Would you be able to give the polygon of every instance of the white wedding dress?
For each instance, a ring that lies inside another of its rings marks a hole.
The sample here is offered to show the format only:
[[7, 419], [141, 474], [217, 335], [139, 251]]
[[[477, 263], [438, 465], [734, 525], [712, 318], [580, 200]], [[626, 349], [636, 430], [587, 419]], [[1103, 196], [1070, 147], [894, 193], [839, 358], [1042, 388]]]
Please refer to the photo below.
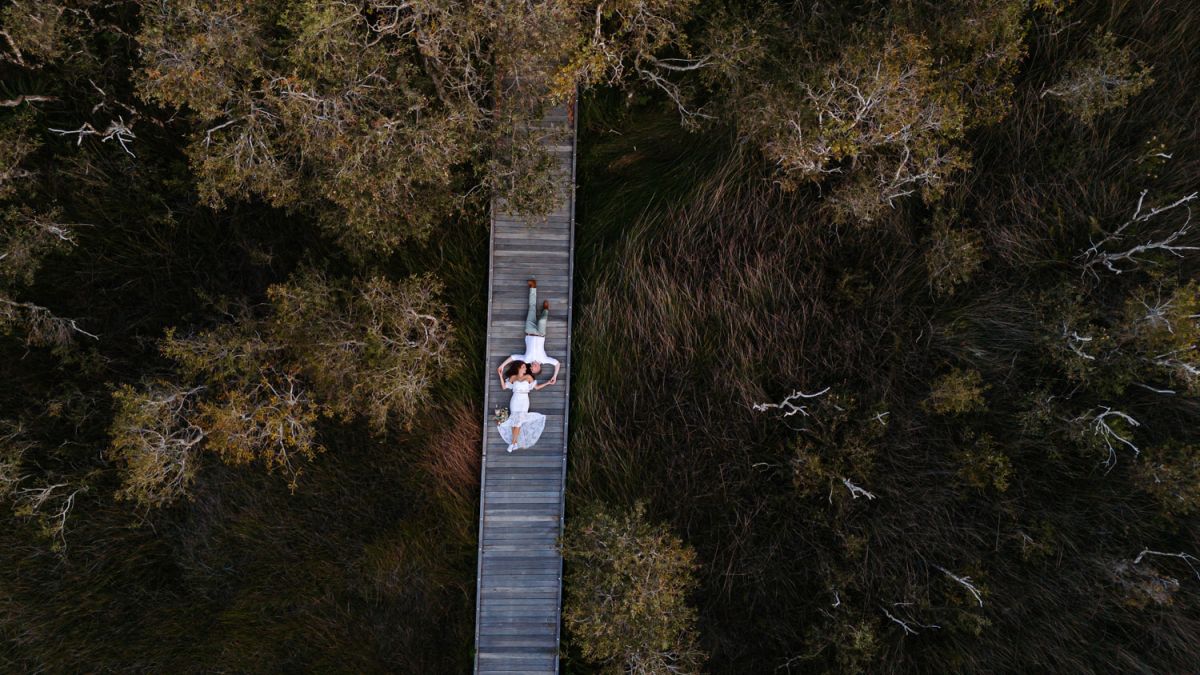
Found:
[[531, 447], [537, 442], [545, 428], [546, 416], [540, 413], [529, 412], [530, 402], [529, 393], [533, 390], [534, 384], [529, 382], [519, 381], [506, 385], [512, 392], [509, 409], [509, 418], [503, 423], [498, 426], [499, 435], [511, 446], [514, 442], [511, 431], [515, 427], [519, 427], [519, 436], [515, 441], [518, 449]]

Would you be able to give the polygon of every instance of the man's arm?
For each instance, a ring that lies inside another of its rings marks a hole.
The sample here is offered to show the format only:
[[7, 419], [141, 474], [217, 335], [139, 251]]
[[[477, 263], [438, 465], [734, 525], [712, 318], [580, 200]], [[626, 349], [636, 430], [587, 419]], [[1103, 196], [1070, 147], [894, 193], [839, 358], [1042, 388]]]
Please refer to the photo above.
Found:
[[555, 384], [557, 380], [557, 376], [559, 372], [560, 367], [560, 363], [556, 361], [555, 366], [554, 372], [547, 384]]

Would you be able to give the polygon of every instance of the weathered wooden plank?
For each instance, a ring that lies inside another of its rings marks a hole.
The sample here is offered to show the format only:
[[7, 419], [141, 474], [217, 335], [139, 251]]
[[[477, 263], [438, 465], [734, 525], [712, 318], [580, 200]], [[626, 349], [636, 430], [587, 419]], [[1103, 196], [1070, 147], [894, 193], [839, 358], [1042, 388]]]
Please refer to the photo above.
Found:
[[505, 518], [519, 516], [527, 516], [531, 519], [542, 516], [552, 515], [556, 518], [558, 513], [557, 500], [547, 500], [540, 498], [533, 498], [537, 501], [531, 501], [527, 499], [509, 500], [490, 492], [487, 496], [489, 503], [488, 508], [485, 512], [485, 517], [494, 515]]
[[533, 261], [544, 262], [547, 266], [553, 263], [552, 258], [562, 257], [564, 258], [571, 255], [571, 251], [567, 249], [560, 249], [555, 245], [552, 250], [545, 251], [529, 249], [523, 249], [525, 247], [515, 246], [507, 250], [492, 251], [492, 258], [495, 259], [497, 264], [505, 264], [504, 258], [526, 258], [533, 259]]
[[533, 541], [540, 541], [546, 545], [550, 545], [557, 534], [557, 519], [551, 518], [545, 518], [539, 521], [531, 521], [504, 519], [493, 514], [485, 514], [484, 518], [489, 526], [484, 536], [485, 540], [494, 541], [501, 539], [527, 539]]
[[526, 575], [559, 576], [557, 561], [549, 559], [542, 559], [541, 561], [527, 562], [510, 562], [491, 560], [486, 560], [482, 568], [486, 574], [515, 575]]
[[521, 532], [509, 531], [507, 532], [490, 532], [485, 534], [484, 541], [485, 545], [497, 546], [502, 545], [512, 546], [521, 545], [533, 548], [541, 548], [545, 550], [553, 550], [557, 548], [558, 531], [540, 532]]
[[485, 487], [488, 496], [503, 495], [515, 493], [540, 492], [553, 491], [557, 493], [561, 492], [562, 484], [557, 480], [534, 481], [514, 479], [508, 479], [501, 477], [490, 477]]
[[[512, 609], [512, 613], [506, 612], [497, 613], [494, 609], [484, 610], [481, 614], [481, 633], [502, 630], [510, 626], [515, 629], [544, 628], [538, 624], [548, 623], [552, 624], [558, 620], [558, 610], [553, 601], [549, 599], [543, 608], [534, 610], [518, 607]], [[485, 626], [489, 630], [484, 630]]]
[[548, 576], [559, 576], [558, 572], [559, 566], [558, 561], [547, 557], [539, 560], [527, 561], [513, 561], [513, 559], [493, 559], [485, 560], [483, 568], [486, 573], [503, 575], [512, 574], [528, 574]]
[[512, 259], [503, 261], [510, 266], [502, 272], [496, 273], [493, 279], [493, 283], [505, 290], [515, 287], [518, 292], [524, 287], [524, 293], [528, 292], [527, 282], [531, 279], [537, 280], [539, 296], [552, 287], [556, 293], [565, 293], [568, 289], [570, 279], [562, 274], [555, 272], [555, 267], [550, 263], [558, 261], [546, 260], [544, 265], [535, 260]]
[[[552, 620], [557, 616], [558, 608], [553, 598], [520, 598], [520, 602], [516, 602], [514, 598], [503, 598], [493, 597], [488, 599], [487, 607], [480, 609], [480, 616], [491, 617], [490, 626], [496, 626], [508, 621], [545, 621]], [[509, 604], [503, 604], [510, 600]]]
[[498, 499], [508, 501], [518, 501], [531, 500], [538, 501], [549, 500], [556, 504], [560, 493], [558, 490], [548, 491], [532, 491], [510, 490], [496, 489], [488, 488], [488, 496], [493, 499]]
[[[498, 475], [489, 477], [484, 487], [488, 496], [514, 491], [545, 491], [552, 490], [561, 492], [562, 483], [557, 479], [529, 480], [519, 477]], [[498, 468], [496, 474], [502, 473]]]
[[502, 663], [509, 666], [516, 666], [521, 668], [523, 672], [529, 672], [529, 669], [540, 667], [545, 668], [554, 668], [553, 662], [557, 657], [557, 653], [540, 656], [530, 656], [518, 658], [505, 654], [492, 651], [482, 651], [478, 654], [480, 668], [497, 663]]
[[501, 459], [495, 465], [494, 471], [499, 474], [509, 476], [524, 476], [535, 477], [558, 476], [560, 473], [561, 466], [557, 465], [551, 467], [525, 466], [504, 463]]
[[558, 545], [558, 535], [557, 528], [549, 528], [538, 530], [529, 530], [522, 528], [510, 529], [498, 532], [498, 526], [492, 522], [491, 517], [485, 517], [485, 526], [489, 526], [489, 532], [485, 533], [484, 540], [485, 544], [498, 545], [515, 545], [519, 543], [531, 547], [540, 548], [544, 550], [555, 550]]
[[531, 599], [509, 600], [498, 598], [489, 598], [489, 604], [480, 610], [482, 622], [497, 626], [509, 621], [522, 622], [529, 622], [552, 621], [557, 620], [558, 609], [553, 599]]
[[498, 237], [503, 234], [503, 238], [498, 238], [495, 247], [495, 252], [524, 250], [560, 252], [569, 253], [569, 231], [549, 231], [542, 233], [535, 229], [520, 230], [497, 233]]
[[489, 597], [489, 604], [479, 610], [483, 612], [521, 612], [532, 613], [557, 610], [553, 598], [497, 597]]

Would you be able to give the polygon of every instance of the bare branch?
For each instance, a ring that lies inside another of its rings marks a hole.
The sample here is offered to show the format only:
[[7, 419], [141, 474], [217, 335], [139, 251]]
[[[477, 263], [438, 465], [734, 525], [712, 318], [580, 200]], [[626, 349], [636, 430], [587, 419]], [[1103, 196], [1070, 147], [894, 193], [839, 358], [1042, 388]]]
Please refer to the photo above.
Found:
[[1082, 346], [1092, 341], [1094, 337], [1081, 335], [1070, 328], [1065, 320], [1062, 324], [1062, 334], [1069, 350], [1086, 360], [1095, 360], [1096, 357], [1083, 351]]
[[[24, 323], [27, 327], [27, 342], [34, 344], [66, 344], [72, 331], [97, 340], [99, 336], [84, 330], [78, 326], [75, 319], [59, 317], [51, 313], [49, 309], [29, 302], [19, 302], [0, 296], [0, 326], [9, 323]], [[19, 316], [23, 310], [25, 316]]]
[[1116, 450], [1117, 444], [1122, 444], [1134, 451], [1135, 455], [1140, 455], [1140, 449], [1129, 439], [1117, 432], [1109, 423], [1109, 418], [1117, 418], [1134, 427], [1140, 426], [1139, 422], [1131, 416], [1123, 412], [1106, 407], [1102, 407], [1101, 411], [1088, 420], [1086, 415], [1075, 419], [1079, 421], [1085, 421], [1092, 434], [1100, 437], [1108, 451], [1108, 457], [1104, 463], [1110, 470], [1116, 463], [1117, 459]]
[[[1165, 252], [1181, 258], [1184, 252], [1200, 250], [1198, 246], [1182, 245], [1177, 242], [1190, 232], [1191, 209], [1186, 205], [1197, 198], [1200, 194], [1194, 192], [1167, 205], [1153, 208], [1143, 214], [1144, 200], [1148, 190], [1143, 190], [1140, 194], [1133, 215], [1112, 232], [1077, 256], [1082, 262], [1084, 270], [1095, 274], [1095, 266], [1101, 266], [1117, 275], [1134, 268], [1143, 262], [1146, 254], [1155, 251]], [[1126, 232], [1130, 227], [1143, 224], [1159, 215], [1181, 207], [1186, 211], [1186, 219], [1170, 234], [1156, 238], [1151, 237], [1144, 242], [1121, 251], [1111, 252], [1103, 249], [1108, 245], [1117, 244], [1126, 236]]]
[[106, 129], [102, 132], [95, 129], [91, 124], [86, 122], [79, 128], [75, 130], [66, 130], [50, 128], [49, 131], [64, 136], [75, 135], [77, 139], [77, 145], [81, 144], [85, 136], [99, 136], [101, 141], [105, 142], [115, 139], [124, 151], [132, 157], [137, 157], [126, 144], [136, 139], [136, 135], [119, 116], [117, 121], [111, 121]]
[[983, 602], [980, 594], [969, 576], [960, 576], [956, 575], [945, 568], [935, 564], [932, 566], [941, 571], [952, 579], [966, 588], [976, 599], [980, 607], [983, 607]]
[[791, 394], [778, 404], [772, 403], [758, 403], [751, 406], [754, 411], [759, 412], [764, 412], [769, 409], [780, 409], [783, 413], [782, 417], [788, 417], [798, 413], [809, 416], [809, 414], [805, 406], [797, 405], [793, 402], [798, 399], [805, 399], [818, 397], [829, 391], [830, 387], [826, 387], [824, 390], [810, 394], [806, 394], [799, 390], [794, 390]]
[[843, 483], [850, 492], [853, 499], [856, 499], [860, 496], [864, 496], [868, 501], [876, 499], [876, 495], [862, 488], [851, 482], [849, 478], [843, 478]]
[[1199, 580], [1200, 578], [1200, 570], [1198, 570], [1195, 563], [1200, 563], [1200, 560], [1194, 556], [1183, 552], [1175, 553], [1159, 552], [1148, 549], [1144, 549], [1133, 561], [1134, 564], [1140, 564], [1144, 556], [1149, 555], [1153, 555], [1167, 557], [1175, 557], [1184, 561], [1189, 567]]
[[56, 101], [58, 97], [43, 95], [20, 95], [12, 99], [0, 100], [0, 107], [8, 108], [18, 106], [23, 103], [42, 102]]
[[[907, 622], [898, 618], [894, 615], [886, 608], [881, 605], [880, 608], [887, 618], [901, 626], [905, 635], [914, 635], [919, 634], [910, 624], [925, 628], [940, 629], [939, 625], [926, 625], [918, 623], [910, 618]], [[910, 603], [894, 603], [894, 606]]]

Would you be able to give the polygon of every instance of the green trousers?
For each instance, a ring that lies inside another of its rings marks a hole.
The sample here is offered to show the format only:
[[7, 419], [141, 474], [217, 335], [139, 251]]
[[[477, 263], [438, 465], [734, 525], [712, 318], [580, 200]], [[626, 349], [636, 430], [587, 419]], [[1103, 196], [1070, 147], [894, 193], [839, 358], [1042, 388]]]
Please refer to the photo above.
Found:
[[544, 337], [546, 333], [546, 329], [549, 313], [549, 309], [543, 309], [538, 315], [537, 308], [537, 289], [534, 287], [529, 289], [529, 303], [527, 316], [525, 324], [525, 330], [526, 334], [532, 334]]

